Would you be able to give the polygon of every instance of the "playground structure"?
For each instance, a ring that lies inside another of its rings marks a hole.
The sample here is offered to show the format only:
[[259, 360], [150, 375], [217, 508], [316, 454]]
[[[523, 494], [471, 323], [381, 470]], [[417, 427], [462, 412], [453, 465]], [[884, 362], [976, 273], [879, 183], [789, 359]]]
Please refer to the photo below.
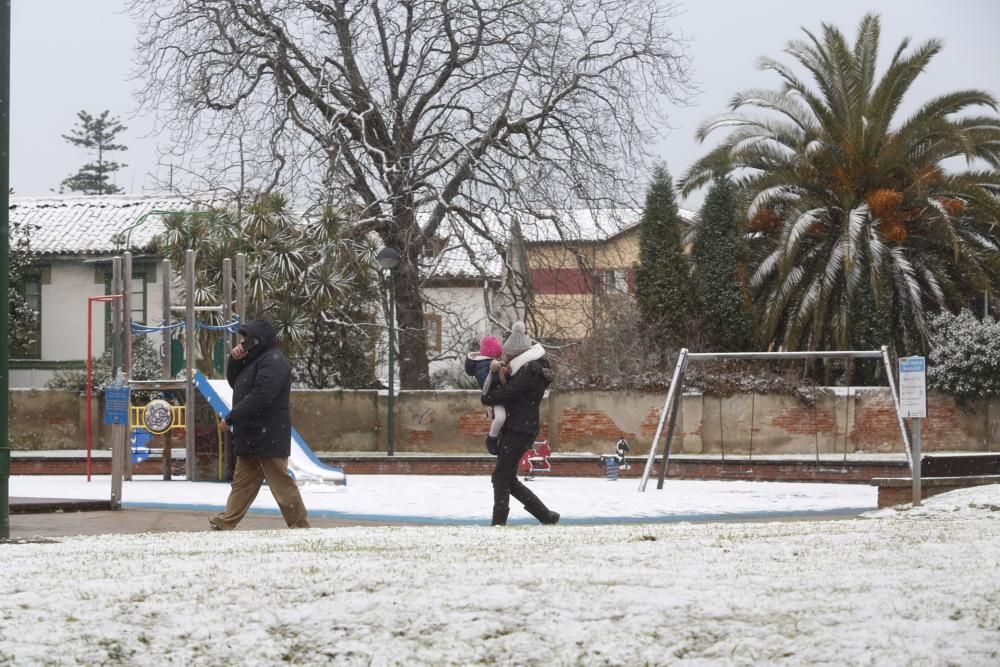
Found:
[[[231, 409], [231, 390], [225, 380], [209, 381], [195, 369], [197, 330], [221, 331], [223, 365], [227, 364], [233, 345], [233, 338], [245, 316], [246, 308], [245, 278], [247, 258], [241, 252], [235, 256], [235, 281], [232, 261], [226, 257], [222, 263], [222, 303], [213, 305], [195, 306], [195, 251], [189, 248], [185, 253], [184, 279], [185, 306], [173, 306], [171, 302], [171, 261], [162, 259], [162, 323], [157, 327], [132, 322], [132, 256], [129, 251], [113, 259], [111, 295], [91, 298], [109, 302], [111, 307], [112, 377], [116, 380], [108, 390], [113, 397], [116, 389], [124, 391], [125, 399], [106, 410], [105, 421], [112, 424], [112, 508], [121, 509], [122, 481], [132, 477], [132, 445], [144, 444], [154, 435], [164, 435], [162, 478], [171, 479], [172, 431], [182, 429], [185, 437], [185, 477], [191, 481], [200, 481], [195, 446], [195, 411], [196, 389], [207, 399], [219, 421]], [[290, 473], [298, 479], [346, 484], [343, 469], [323, 466], [298, 434], [293, 431], [289, 463]], [[133, 335], [162, 334], [162, 377], [155, 380], [132, 380], [132, 357]], [[177, 330], [184, 331], [184, 366], [182, 379], [172, 378], [171, 333]], [[184, 393], [183, 405], [160, 398], [141, 405], [131, 404], [133, 391]], [[223, 479], [223, 470], [231, 467], [232, 451], [217, 422], [219, 479]], [[195, 319], [198, 312], [218, 313], [222, 322], [219, 326]], [[90, 350], [88, 346], [88, 406], [90, 399]], [[184, 320], [171, 322], [174, 312], [184, 312]], [[91, 438], [88, 420], [88, 480]]]
[[[662, 490], [668, 467], [672, 439], [679, 416], [681, 397], [683, 393], [687, 367], [690, 362], [717, 360], [838, 359], [846, 360], [873, 359], [881, 361], [887, 380], [912, 480], [914, 501], [917, 505], [921, 496], [920, 481], [920, 420], [916, 418], [910, 420], [914, 436], [911, 440], [905, 423], [892, 365], [887, 346], [882, 346], [880, 350], [859, 351], [853, 350], [840, 351], [719, 353], [690, 353], [685, 347], [680, 350], [671, 382], [651, 445], [638, 490], [644, 492], [652, 470], [657, 448], [663, 436], [662, 463], [659, 470], [657, 488]], [[750, 454], [744, 469], [736, 472], [750, 473], [752, 462], [753, 423], [754, 413], [751, 407]], [[722, 449], [723, 469], [726, 463], [725, 445], [723, 440]], [[720, 409], [720, 437], [724, 437], [724, 430], [721, 423], [722, 413]], [[849, 387], [845, 395], [849, 400], [851, 392]], [[818, 439], [817, 441], [817, 463], [819, 462]], [[845, 444], [845, 464], [847, 449]]]

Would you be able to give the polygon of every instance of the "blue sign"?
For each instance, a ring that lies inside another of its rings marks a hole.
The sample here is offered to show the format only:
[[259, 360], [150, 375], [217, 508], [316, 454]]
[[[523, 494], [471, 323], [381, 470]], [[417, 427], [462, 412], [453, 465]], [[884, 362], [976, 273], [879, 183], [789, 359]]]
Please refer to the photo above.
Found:
[[905, 373], [909, 372], [922, 373], [926, 370], [925, 365], [926, 367], [925, 357], [910, 357], [899, 359], [899, 369], [900, 373]]
[[109, 386], [105, 388], [105, 406], [103, 418], [103, 424], [118, 424], [127, 425], [129, 421], [129, 386], [120, 387]]

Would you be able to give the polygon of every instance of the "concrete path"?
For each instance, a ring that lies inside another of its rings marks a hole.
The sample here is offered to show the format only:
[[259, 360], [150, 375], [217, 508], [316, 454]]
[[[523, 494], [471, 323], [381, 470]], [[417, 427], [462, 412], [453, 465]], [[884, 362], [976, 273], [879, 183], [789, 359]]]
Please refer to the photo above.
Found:
[[[102, 511], [13, 514], [9, 516], [10, 536], [12, 540], [36, 537], [55, 538], [79, 535], [127, 534], [173, 532], [201, 532], [209, 530], [208, 518], [213, 514], [207, 511], [142, 509], [126, 509], [118, 512]], [[279, 516], [251, 513], [246, 516], [237, 530], [275, 530], [286, 529], [283, 519]], [[347, 521], [325, 518], [311, 519], [312, 527], [321, 528], [367, 525], [387, 525], [358, 521]]]

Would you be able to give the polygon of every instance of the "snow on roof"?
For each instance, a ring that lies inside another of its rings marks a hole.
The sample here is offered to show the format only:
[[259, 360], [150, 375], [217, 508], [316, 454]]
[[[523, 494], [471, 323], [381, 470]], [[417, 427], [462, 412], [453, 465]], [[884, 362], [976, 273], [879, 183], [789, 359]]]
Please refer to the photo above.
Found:
[[[519, 219], [525, 241], [529, 243], [574, 242], [590, 242], [605, 241], [638, 226], [641, 220], [642, 210], [635, 208], [598, 209], [577, 209], [532, 215], [522, 215]], [[686, 222], [690, 222], [694, 217], [694, 212], [686, 209], [679, 209], [680, 216]]]
[[[641, 218], [641, 209], [622, 208], [600, 210], [580, 209], [531, 214], [524, 213], [501, 216], [487, 216], [482, 222], [506, 249], [509, 242], [512, 219], [517, 216], [526, 243], [565, 243], [605, 241], [637, 227]], [[443, 280], [454, 279], [481, 279], [499, 277], [503, 270], [503, 258], [493, 245], [471, 230], [458, 219], [452, 219], [438, 233], [443, 240], [443, 249], [435, 257], [422, 259], [421, 270], [425, 279]], [[692, 222], [695, 213], [686, 209], [678, 209], [684, 222]]]
[[443, 249], [435, 256], [422, 258], [420, 263], [421, 273], [426, 279], [441, 280], [493, 279], [501, 276], [503, 263], [500, 255], [487, 243], [478, 237], [474, 243], [463, 242], [455, 237], [451, 236], [443, 241]]
[[[198, 208], [188, 200], [177, 197], [126, 195], [103, 196], [63, 196], [36, 198], [12, 197], [9, 206], [11, 223], [31, 224], [38, 227], [31, 232], [31, 247], [34, 252], [44, 255], [75, 254], [108, 254], [124, 248], [116, 248], [114, 238], [139, 220], [141, 216], [152, 211], [177, 211]], [[149, 244], [155, 236], [163, 232], [162, 217], [153, 215], [131, 232], [130, 243], [133, 248], [141, 248]]]

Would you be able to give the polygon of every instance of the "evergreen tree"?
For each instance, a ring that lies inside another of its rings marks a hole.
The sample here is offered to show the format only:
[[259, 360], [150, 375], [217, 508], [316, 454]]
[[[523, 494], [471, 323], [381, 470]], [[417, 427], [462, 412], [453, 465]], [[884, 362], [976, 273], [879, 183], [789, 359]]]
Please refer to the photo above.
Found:
[[76, 173], [62, 181], [61, 186], [71, 191], [92, 195], [117, 194], [123, 192], [122, 188], [109, 182], [109, 176], [120, 170], [125, 164], [107, 160], [105, 154], [111, 152], [128, 150], [125, 145], [115, 143], [118, 134], [127, 128], [116, 118], [109, 118], [109, 110], [105, 110], [97, 118], [82, 110], [77, 113], [78, 126], [62, 136], [67, 142], [91, 151], [96, 151], [96, 161], [86, 164]]
[[694, 299], [700, 314], [703, 340], [708, 348], [719, 351], [746, 351], [752, 344], [753, 325], [744, 289], [745, 263], [734, 187], [727, 177], [717, 178], [707, 196], [701, 212], [692, 257], [693, 264], [692, 281]]
[[[10, 239], [8, 262], [8, 314], [9, 318], [8, 347], [13, 356], [22, 356], [36, 342], [38, 313], [30, 307], [25, 294], [25, 283], [26, 275], [35, 259], [31, 249], [30, 238], [35, 226], [11, 220], [9, 233]], [[8, 193], [13, 196], [13, 189]]]
[[659, 332], [658, 338], [666, 344], [679, 344], [683, 342], [692, 306], [688, 262], [682, 251], [682, 225], [677, 206], [671, 178], [665, 167], [659, 166], [654, 172], [652, 181], [648, 189], [640, 227], [640, 264], [636, 273], [636, 289], [638, 304], [643, 320]]

